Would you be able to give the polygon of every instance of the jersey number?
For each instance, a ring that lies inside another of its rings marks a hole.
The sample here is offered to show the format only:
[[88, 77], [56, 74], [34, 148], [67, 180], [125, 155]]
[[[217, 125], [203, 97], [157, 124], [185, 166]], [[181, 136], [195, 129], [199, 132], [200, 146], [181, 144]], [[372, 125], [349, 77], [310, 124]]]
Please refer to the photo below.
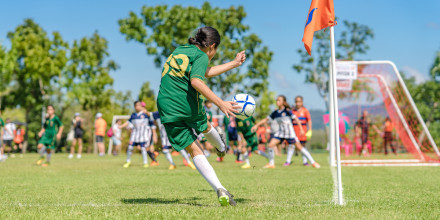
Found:
[[162, 75], [162, 77], [169, 73], [171, 75], [177, 77], [184, 77], [185, 73], [186, 70], [189, 64], [189, 59], [186, 55], [182, 54], [176, 55], [174, 57], [172, 53], [168, 58], [163, 68]]

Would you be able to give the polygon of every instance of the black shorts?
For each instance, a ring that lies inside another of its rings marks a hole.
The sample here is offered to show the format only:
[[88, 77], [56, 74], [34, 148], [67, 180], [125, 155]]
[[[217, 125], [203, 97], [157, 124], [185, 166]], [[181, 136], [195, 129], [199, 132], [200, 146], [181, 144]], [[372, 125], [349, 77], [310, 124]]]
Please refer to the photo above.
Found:
[[3, 144], [7, 146], [12, 147], [12, 140], [3, 140]]
[[384, 140], [388, 142], [392, 142], [393, 140], [392, 132], [385, 132], [384, 136]]
[[305, 147], [306, 141], [300, 141], [301, 145], [304, 147]]
[[229, 141], [237, 141], [238, 140], [238, 136], [237, 132], [228, 132]]
[[361, 136], [362, 145], [363, 145], [367, 144], [368, 140], [368, 134], [363, 133]]
[[83, 136], [83, 131], [75, 131], [74, 134], [74, 138], [77, 139], [81, 138], [82, 140]]
[[99, 143], [103, 143], [104, 141], [104, 137], [102, 136], [97, 135], [96, 138], [96, 142]]

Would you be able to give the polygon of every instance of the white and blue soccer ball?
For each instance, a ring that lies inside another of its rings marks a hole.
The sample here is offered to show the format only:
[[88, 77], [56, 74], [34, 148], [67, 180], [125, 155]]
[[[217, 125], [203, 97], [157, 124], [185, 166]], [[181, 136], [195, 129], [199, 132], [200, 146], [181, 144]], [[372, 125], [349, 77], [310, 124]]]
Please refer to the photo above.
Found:
[[236, 117], [243, 120], [249, 118], [254, 113], [255, 109], [255, 101], [250, 95], [246, 94], [238, 94], [233, 97], [232, 101], [237, 103], [236, 107], [237, 106], [239, 106], [242, 108], [240, 109], [234, 109], [240, 112], [237, 113], [234, 112], [234, 113]]

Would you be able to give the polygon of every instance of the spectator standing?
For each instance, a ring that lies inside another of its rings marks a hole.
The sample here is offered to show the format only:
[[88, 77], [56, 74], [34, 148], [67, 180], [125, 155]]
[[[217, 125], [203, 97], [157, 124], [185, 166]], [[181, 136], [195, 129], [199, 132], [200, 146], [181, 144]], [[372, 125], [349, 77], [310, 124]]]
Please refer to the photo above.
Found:
[[364, 155], [369, 156], [369, 152], [367, 146], [368, 141], [369, 137], [369, 129], [371, 122], [371, 121], [368, 117], [368, 111], [366, 110], [364, 110], [362, 114], [362, 117], [357, 121], [356, 126], [360, 128], [361, 132], [361, 138], [362, 146], [362, 150], [358, 152], [359, 156], [363, 153]]
[[15, 152], [11, 155], [12, 148], [12, 144], [14, 137], [14, 133], [16, 129], [16, 127], [14, 123], [13, 124], [9, 118], [7, 118], [6, 121], [6, 125], [4, 126], [3, 135], [3, 146], [6, 150], [6, 147], [8, 147], [7, 152], [8, 150], [8, 156], [11, 156], [13, 159], [15, 156]]
[[102, 113], [97, 113], [95, 117], [96, 118], [95, 123], [95, 136], [98, 147], [99, 156], [105, 156], [105, 155], [104, 136], [106, 131], [107, 125], [106, 121], [102, 118]]
[[121, 136], [121, 129], [118, 127], [121, 125], [121, 121], [119, 118], [114, 125], [112, 127], [112, 134], [113, 132], [112, 138], [114, 146], [115, 146], [113, 151], [113, 155], [116, 156], [118, 155], [119, 149], [122, 143]]
[[14, 132], [14, 138], [13, 140], [15, 144], [14, 147], [14, 155], [16, 152], [18, 148], [20, 151], [20, 157], [23, 157], [22, 153], [23, 153], [22, 149], [24, 140], [24, 129], [20, 126], [22, 125], [18, 125], [15, 131]]
[[77, 158], [80, 160], [83, 147], [83, 136], [84, 132], [82, 127], [82, 123], [83, 121], [81, 117], [79, 112], [78, 112], [74, 114], [74, 118], [72, 121], [71, 126], [73, 127], [74, 137], [70, 151], [70, 153], [68, 157], [69, 159], [73, 158], [73, 156], [75, 152], [75, 146], [77, 142], [78, 144], [78, 151]]

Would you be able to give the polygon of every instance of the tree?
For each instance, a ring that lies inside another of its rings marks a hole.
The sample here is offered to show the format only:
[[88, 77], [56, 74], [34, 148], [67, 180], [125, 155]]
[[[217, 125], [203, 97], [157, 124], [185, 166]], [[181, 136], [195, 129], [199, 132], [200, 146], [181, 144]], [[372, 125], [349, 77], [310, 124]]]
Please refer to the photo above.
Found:
[[221, 36], [221, 42], [216, 55], [212, 60], [210, 64], [212, 66], [222, 64], [233, 60], [238, 52], [242, 50], [246, 50], [247, 59], [251, 61], [246, 72], [235, 69], [219, 76], [207, 79], [207, 85], [216, 92], [220, 93], [220, 97], [224, 99], [233, 93], [238, 92], [246, 92], [256, 96], [262, 94], [268, 90], [268, 82], [267, 80], [269, 75], [268, 66], [273, 54], [266, 46], [262, 46], [262, 41], [257, 35], [249, 33], [249, 26], [242, 23], [246, 15], [243, 6], [224, 8], [213, 7], [206, 1], [201, 8], [190, 6], [185, 8], [180, 5], [176, 5], [170, 8], [166, 5], [161, 5], [153, 7], [142, 6], [141, 17], [133, 12], [129, 12], [129, 17], [119, 20], [120, 30], [126, 37], [127, 41], [136, 41], [145, 45], [149, 55], [154, 55], [156, 67], [160, 68], [163, 63], [176, 47], [187, 43], [188, 38], [194, 35], [197, 28], [204, 26], [210, 26], [216, 28], [219, 32]]
[[4, 96], [9, 94], [12, 91], [13, 87], [11, 86], [12, 74], [11, 75], [14, 66], [14, 62], [15, 60], [14, 55], [10, 51], [8, 52], [6, 48], [2, 45], [0, 45], [0, 98], [0, 111], [2, 108], [2, 100]]
[[157, 111], [157, 109], [155, 95], [154, 91], [150, 89], [150, 82], [146, 81], [142, 86], [138, 96], [138, 100], [143, 101], [146, 103], [146, 108], [147, 110], [152, 112]]
[[[316, 31], [314, 37], [315, 53], [314, 51], [310, 57], [305, 49], [299, 49], [298, 52], [301, 58], [300, 63], [293, 66], [293, 67], [300, 75], [303, 71], [306, 75], [305, 83], [312, 83], [316, 85], [319, 94], [325, 101], [327, 112], [329, 108], [328, 99], [328, 81], [329, 79], [328, 74], [329, 70], [330, 46], [329, 33], [324, 30]], [[354, 60], [354, 56], [357, 54], [365, 54], [369, 47], [366, 41], [374, 36], [372, 29], [365, 25], [361, 25], [344, 21], [344, 25], [348, 30], [342, 32], [336, 48], [338, 50], [336, 55], [338, 59], [347, 60]], [[354, 87], [353, 90], [358, 91], [366, 88], [360, 87]], [[362, 84], [355, 84], [353, 86], [359, 85], [360, 86], [365, 86]], [[351, 97], [351, 93], [350, 95], [346, 95], [343, 97]]]
[[[70, 52], [71, 54], [70, 58], [71, 62], [68, 68], [67, 79], [73, 82], [72, 91], [72, 95], [77, 98], [78, 102], [82, 105], [84, 110], [92, 111], [95, 115], [103, 106], [111, 106], [111, 98], [114, 93], [110, 86], [113, 84], [113, 79], [110, 75], [110, 71], [117, 70], [118, 66], [114, 60], [108, 60], [109, 55], [108, 50], [108, 41], [95, 32], [91, 38], [84, 37], [79, 42], [75, 40]], [[93, 142], [93, 129], [91, 125], [89, 128], [90, 138], [89, 143], [94, 143]], [[87, 151], [91, 151], [90, 144]]]
[[43, 99], [43, 94], [47, 97], [56, 92], [50, 85], [58, 80], [61, 72], [67, 61], [67, 52], [68, 46], [61, 36], [58, 32], [53, 32], [52, 39], [48, 37], [46, 32], [37, 24], [31, 19], [26, 19], [23, 24], [19, 25], [13, 32], [9, 32], [7, 36], [11, 42], [10, 59], [14, 58], [13, 62], [7, 65], [11, 68], [10, 75], [16, 89], [12, 90], [5, 100], [6, 104], [11, 107], [19, 106], [25, 109], [26, 115], [26, 122], [28, 125], [28, 132], [25, 134], [30, 136], [28, 140], [31, 145], [36, 145], [37, 138], [36, 133], [41, 127], [41, 110], [44, 104], [48, 102], [48, 99]]

